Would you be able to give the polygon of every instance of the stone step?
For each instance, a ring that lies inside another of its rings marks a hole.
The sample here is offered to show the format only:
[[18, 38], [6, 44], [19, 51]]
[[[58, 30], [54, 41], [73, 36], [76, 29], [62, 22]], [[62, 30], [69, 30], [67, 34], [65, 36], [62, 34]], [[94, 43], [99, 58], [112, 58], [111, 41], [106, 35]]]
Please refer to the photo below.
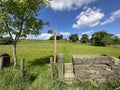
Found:
[[70, 83], [74, 80], [75, 76], [73, 72], [73, 64], [71, 63], [65, 63], [65, 69], [64, 78], [65, 82]]
[[73, 73], [73, 64], [71, 63], [65, 63], [65, 73]]
[[69, 84], [73, 84], [72, 83], [74, 79], [75, 78], [64, 78], [65, 83]]
[[75, 78], [75, 75], [72, 73], [65, 73], [64, 76], [64, 78]]

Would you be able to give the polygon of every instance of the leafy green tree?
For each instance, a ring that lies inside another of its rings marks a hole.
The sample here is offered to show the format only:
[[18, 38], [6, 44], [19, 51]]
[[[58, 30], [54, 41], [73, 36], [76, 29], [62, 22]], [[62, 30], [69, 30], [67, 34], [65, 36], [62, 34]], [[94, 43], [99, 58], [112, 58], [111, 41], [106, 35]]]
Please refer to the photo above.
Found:
[[75, 42], [79, 40], [78, 34], [71, 34], [73, 35], [69, 36], [69, 40], [73, 42]]
[[87, 43], [89, 40], [89, 36], [87, 34], [83, 34], [80, 40], [82, 43]]
[[103, 31], [98, 31], [100, 32], [96, 32], [92, 35], [91, 39], [91, 43], [96, 46], [105, 46], [111, 43], [112, 42], [112, 38], [113, 34], [108, 34], [107, 32]]
[[44, 27], [43, 26], [48, 24], [47, 22], [43, 22], [42, 20], [37, 18], [37, 14], [40, 9], [45, 6], [49, 4], [49, 0], [0, 0], [0, 33], [8, 34], [10, 37], [12, 41], [13, 49], [14, 63], [14, 67], [16, 67], [17, 63], [16, 47], [17, 43], [20, 38], [21, 37], [25, 37], [29, 34], [37, 35], [40, 34], [40, 30]]
[[120, 38], [118, 36], [114, 36], [112, 39], [112, 44], [120, 44]]
[[63, 35], [59, 35], [59, 39], [62, 40], [63, 39]]
[[54, 40], [54, 35], [50, 37], [50, 40]]
[[[58, 35], [56, 36], [57, 38], [55, 39], [59, 40], [62, 40], [63, 39], [63, 35]], [[50, 40], [54, 40], [54, 35], [50, 37]]]

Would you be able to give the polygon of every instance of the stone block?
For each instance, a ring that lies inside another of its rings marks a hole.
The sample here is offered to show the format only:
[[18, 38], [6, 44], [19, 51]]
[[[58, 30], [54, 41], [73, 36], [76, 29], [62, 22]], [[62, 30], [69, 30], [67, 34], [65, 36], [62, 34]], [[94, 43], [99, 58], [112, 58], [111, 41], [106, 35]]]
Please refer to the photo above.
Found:
[[112, 58], [113, 64], [115, 65], [119, 65], [120, 63], [120, 59], [113, 57]]
[[97, 74], [89, 74], [89, 78], [92, 79], [101, 79], [106, 78], [104, 76]]
[[99, 70], [96, 69], [92, 70], [94, 69], [89, 69], [87, 72], [87, 73], [92, 74], [99, 74], [100, 73]]
[[120, 75], [120, 65], [116, 65], [112, 67], [112, 72], [113, 70], [115, 74]]
[[78, 79], [89, 79], [88, 74], [85, 72], [78, 72], [80, 73], [75, 73], [75, 77]]
[[88, 65], [86, 65], [80, 64], [81, 65], [76, 65], [72, 66], [75, 68], [73, 69], [80, 70], [86, 69], [90, 66]]
[[107, 80], [112, 80], [110, 79], [115, 80], [119, 80], [120, 79], [120, 75], [112, 74], [110, 74], [106, 76]]
[[74, 65], [79, 64], [101, 64], [112, 65], [112, 58], [108, 56], [104, 56], [92, 55], [73, 55], [73, 63]]

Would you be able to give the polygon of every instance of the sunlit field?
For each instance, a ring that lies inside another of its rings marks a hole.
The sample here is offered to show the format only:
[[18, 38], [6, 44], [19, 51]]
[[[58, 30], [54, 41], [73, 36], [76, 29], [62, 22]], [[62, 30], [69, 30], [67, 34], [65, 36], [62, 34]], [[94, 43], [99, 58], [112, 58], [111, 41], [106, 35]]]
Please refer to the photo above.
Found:
[[[112, 45], [105, 47], [99, 47], [86, 44], [82, 44], [79, 42], [60, 41], [57, 41], [57, 56], [59, 52], [64, 54], [64, 58], [65, 62], [71, 62], [72, 58], [72, 55], [77, 55], [75, 54], [80, 55], [87, 54], [92, 55], [92, 54], [96, 55], [103, 54], [107, 54], [107, 55], [116, 57], [120, 56], [120, 45]], [[17, 50], [18, 62], [19, 64], [20, 59], [24, 57], [26, 61], [26, 64], [29, 65], [29, 62], [32, 61], [37, 60], [35, 59], [49, 58], [49, 57], [54, 55], [54, 41], [48, 41], [50, 40], [45, 41], [33, 40], [22, 40], [20, 41], [19, 41], [17, 45]], [[0, 45], [0, 54], [7, 53], [11, 56], [11, 60], [13, 60], [12, 49], [12, 45]]]
[[[0, 90], [79, 90], [114, 90], [115, 88], [119, 88], [120, 82], [116, 81], [111, 81], [107, 84], [98, 84], [94, 82], [88, 82], [74, 81], [73, 84], [69, 85], [65, 84], [64, 82], [58, 81], [56, 72], [54, 72], [55, 74], [54, 79], [55, 79], [54, 83], [51, 83], [50, 74], [50, 65], [49, 63], [50, 57], [54, 55], [54, 41], [46, 40], [48, 41], [30, 40], [22, 40], [18, 42], [17, 47], [18, 64], [16, 69], [14, 68], [13, 67], [13, 60], [12, 49], [12, 45], [0, 45], [0, 54], [6, 53], [10, 55], [11, 57], [11, 67], [5, 68], [4, 69], [0, 74], [0, 77], [2, 77], [0, 81]], [[60, 41], [57, 41], [57, 56], [59, 52], [60, 53], [63, 53], [65, 62], [71, 62], [72, 60], [72, 55], [78, 54], [76, 55], [91, 54], [98, 55], [103, 54], [107, 54], [107, 55], [116, 57], [120, 56], [120, 45], [112, 45], [105, 47], [99, 47], [86, 44], [82, 44], [79, 42]], [[25, 77], [24, 75], [25, 80], [23, 82], [20, 76], [20, 66], [19, 68], [21, 58], [25, 58]]]

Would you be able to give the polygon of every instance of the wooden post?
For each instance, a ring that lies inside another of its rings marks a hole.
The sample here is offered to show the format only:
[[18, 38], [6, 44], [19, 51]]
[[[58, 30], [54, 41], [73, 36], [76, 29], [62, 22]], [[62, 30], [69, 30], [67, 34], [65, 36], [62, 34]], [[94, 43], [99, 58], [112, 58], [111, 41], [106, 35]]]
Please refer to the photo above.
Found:
[[53, 57], [50, 57], [50, 66], [51, 78], [52, 83], [53, 81]]
[[4, 69], [3, 68], [3, 57], [0, 57], [0, 70]]
[[56, 63], [56, 29], [54, 29], [54, 67]]
[[58, 78], [59, 80], [63, 80], [64, 78], [64, 59], [63, 54], [58, 54]]
[[21, 62], [20, 73], [22, 78], [24, 78], [24, 63], [25, 59], [23, 58], [22, 57]]
[[48, 30], [48, 33], [53, 34], [54, 34], [54, 67], [56, 63], [56, 38], [57, 30], [55, 29], [53, 30]]

